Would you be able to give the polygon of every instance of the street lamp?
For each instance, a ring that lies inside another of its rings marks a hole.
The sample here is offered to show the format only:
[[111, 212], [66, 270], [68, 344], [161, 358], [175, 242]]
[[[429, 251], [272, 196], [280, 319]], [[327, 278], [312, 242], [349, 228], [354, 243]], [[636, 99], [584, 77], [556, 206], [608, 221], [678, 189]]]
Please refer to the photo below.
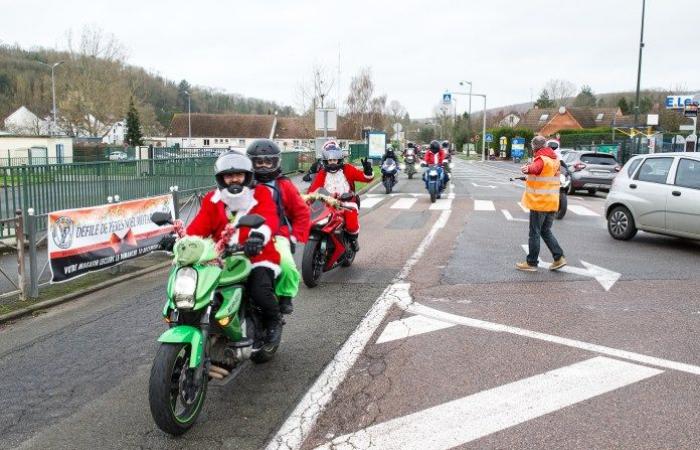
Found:
[[485, 159], [485, 137], [486, 131], [485, 133], [486, 125], [486, 106], [487, 94], [482, 94], [472, 93], [470, 88], [470, 92], [453, 92], [452, 95], [463, 95], [467, 96], [471, 99], [472, 96], [476, 96], [483, 97], [484, 101], [483, 115], [482, 120], [482, 137], [481, 135], [482, 143], [482, 161], [486, 160]]
[[469, 97], [468, 116], [468, 132], [470, 139], [471, 137], [471, 106], [472, 82], [470, 81], [460, 81], [460, 86], [464, 86], [464, 84], [468, 84], [469, 86]]
[[[643, 38], [644, 34], [645, 3], [645, 0], [642, 0], [642, 14], [641, 27], [639, 48], [638, 69], [636, 89], [635, 105], [634, 124], [634, 130], [639, 126], [638, 121], [640, 110], [640, 86], [641, 76], [642, 54], [644, 46]], [[639, 153], [639, 147], [641, 140], [638, 136], [637, 141], [637, 147], [636, 152]]]
[[47, 66], [51, 68], [52, 95], [52, 115], [53, 121], [49, 135], [53, 133], [56, 127], [56, 109], [55, 88], [54, 69], [58, 66], [64, 63], [66, 61], [60, 61], [53, 64], [49, 64], [39, 61], [40, 64]]
[[188, 147], [191, 147], [191, 96], [189, 92], [184, 90], [184, 94], [188, 96]]

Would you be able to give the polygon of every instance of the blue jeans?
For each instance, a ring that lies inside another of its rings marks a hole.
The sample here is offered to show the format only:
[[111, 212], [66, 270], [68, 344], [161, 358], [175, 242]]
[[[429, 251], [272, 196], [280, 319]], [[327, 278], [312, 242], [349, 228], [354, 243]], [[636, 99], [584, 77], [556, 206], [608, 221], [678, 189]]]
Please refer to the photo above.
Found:
[[546, 212], [530, 211], [529, 226], [529, 252], [527, 256], [527, 263], [532, 266], [537, 266], [538, 264], [540, 249], [540, 236], [552, 254], [555, 261], [564, 256], [563, 251], [559, 245], [551, 230], [553, 224], [555, 212]]

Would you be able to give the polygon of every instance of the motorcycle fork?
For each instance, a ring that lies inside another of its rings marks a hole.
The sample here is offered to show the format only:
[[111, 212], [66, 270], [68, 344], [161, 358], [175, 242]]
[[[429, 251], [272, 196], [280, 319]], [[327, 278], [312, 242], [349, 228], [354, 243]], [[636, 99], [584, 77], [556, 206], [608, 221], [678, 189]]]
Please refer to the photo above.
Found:
[[194, 376], [194, 382], [198, 385], [202, 381], [205, 371], [210, 364], [209, 357], [210, 351], [208, 338], [210, 331], [210, 319], [212, 307], [208, 305], [200, 320], [200, 328], [202, 335], [203, 356], [200, 363], [200, 366], [196, 368]]

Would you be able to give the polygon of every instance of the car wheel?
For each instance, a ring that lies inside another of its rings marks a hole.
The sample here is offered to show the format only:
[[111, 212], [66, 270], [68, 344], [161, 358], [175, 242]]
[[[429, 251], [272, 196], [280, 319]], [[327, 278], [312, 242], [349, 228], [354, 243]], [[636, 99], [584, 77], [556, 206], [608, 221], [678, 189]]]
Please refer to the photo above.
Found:
[[595, 195], [597, 191], [596, 189], [589, 189], [587, 190], [589, 195], [594, 196], [595, 196]]
[[614, 239], [621, 240], [628, 240], [635, 236], [637, 232], [637, 229], [631, 212], [625, 206], [617, 206], [612, 210], [608, 216], [608, 229], [609, 233]]

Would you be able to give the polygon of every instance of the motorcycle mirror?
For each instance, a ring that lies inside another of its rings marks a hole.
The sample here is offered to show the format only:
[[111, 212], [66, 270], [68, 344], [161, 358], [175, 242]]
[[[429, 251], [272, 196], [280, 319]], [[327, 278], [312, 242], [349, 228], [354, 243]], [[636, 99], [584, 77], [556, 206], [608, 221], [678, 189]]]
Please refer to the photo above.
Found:
[[170, 212], [154, 212], [151, 216], [151, 221], [157, 225], [162, 226], [168, 224], [173, 224], [172, 216], [171, 216]]
[[256, 214], [251, 214], [242, 216], [237, 224], [238, 227], [257, 228], [261, 227], [265, 223], [265, 219], [261, 216]]

